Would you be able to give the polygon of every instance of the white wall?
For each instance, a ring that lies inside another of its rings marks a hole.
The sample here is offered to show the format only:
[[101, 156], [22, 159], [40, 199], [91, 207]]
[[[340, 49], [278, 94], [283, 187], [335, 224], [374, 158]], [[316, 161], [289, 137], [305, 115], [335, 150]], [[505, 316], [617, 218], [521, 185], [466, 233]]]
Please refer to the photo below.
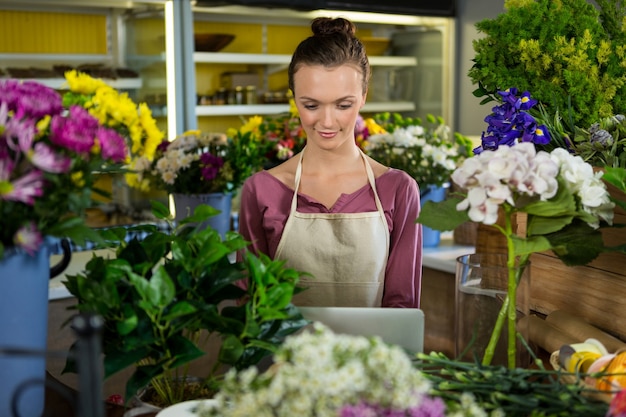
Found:
[[480, 106], [480, 99], [473, 96], [472, 92], [477, 86], [472, 83], [467, 74], [473, 63], [474, 51], [472, 45], [472, 41], [480, 36], [475, 29], [475, 23], [483, 19], [494, 18], [504, 11], [504, 0], [457, 0], [456, 55], [457, 68], [455, 81], [454, 126], [455, 130], [467, 136], [479, 136], [486, 127], [484, 119], [489, 112], [491, 107], [489, 104]]

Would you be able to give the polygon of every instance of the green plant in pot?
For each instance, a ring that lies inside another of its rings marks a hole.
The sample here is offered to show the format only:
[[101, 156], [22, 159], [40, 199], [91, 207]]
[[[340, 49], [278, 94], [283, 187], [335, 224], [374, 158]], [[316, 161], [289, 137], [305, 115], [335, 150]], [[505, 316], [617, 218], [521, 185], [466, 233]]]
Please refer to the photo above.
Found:
[[[170, 210], [158, 202], [152, 202], [153, 212], [157, 218], [169, 222], [171, 232], [161, 231], [157, 225], [140, 225], [128, 228], [112, 228], [101, 232], [106, 241], [117, 247], [115, 258], [93, 256], [82, 273], [68, 277], [65, 285], [78, 302], [70, 308], [100, 315], [105, 321], [103, 344], [105, 378], [130, 367], [136, 366], [126, 385], [126, 402], [149, 384], [153, 387], [161, 407], [185, 400], [183, 385], [175, 383], [188, 376], [191, 361], [206, 355], [199, 342], [201, 337], [218, 335], [222, 342], [214, 365], [205, 375], [192, 375], [201, 379], [200, 396], [219, 387], [223, 367], [243, 369], [255, 364], [275, 351], [287, 335], [296, 332], [308, 323], [291, 303], [292, 295], [300, 290], [297, 285], [301, 272], [284, 267], [284, 261], [277, 261], [245, 251], [247, 243], [239, 233], [229, 232], [223, 240], [215, 229], [196, 226], [218, 211], [205, 204], [172, 229]], [[145, 238], [126, 240], [126, 234], [133, 231], [145, 232]], [[244, 250], [241, 262], [231, 262], [228, 255]], [[74, 371], [73, 363], [68, 361], [65, 371]], [[248, 285], [237, 285], [245, 279]]]

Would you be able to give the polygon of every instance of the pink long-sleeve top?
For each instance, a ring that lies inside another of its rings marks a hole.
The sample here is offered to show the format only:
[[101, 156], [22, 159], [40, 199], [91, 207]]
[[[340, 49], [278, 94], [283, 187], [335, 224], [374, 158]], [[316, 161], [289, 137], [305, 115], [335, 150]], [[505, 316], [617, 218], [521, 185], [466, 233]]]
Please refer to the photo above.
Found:
[[[422, 259], [422, 240], [421, 225], [414, 223], [420, 212], [419, 190], [416, 181], [403, 171], [391, 168], [376, 179], [377, 191], [388, 223], [390, 234], [390, 248], [387, 262], [382, 307], [393, 307], [419, 308], [420, 302]], [[266, 171], [261, 171], [249, 178], [242, 187], [239, 218], [239, 231], [251, 244], [250, 250], [256, 254], [263, 253], [274, 258], [289, 213], [294, 190], [290, 188]], [[342, 194], [330, 210], [316, 200], [304, 194], [298, 193], [298, 211], [304, 213], [351, 213], [377, 211], [372, 189], [368, 184], [351, 194]]]

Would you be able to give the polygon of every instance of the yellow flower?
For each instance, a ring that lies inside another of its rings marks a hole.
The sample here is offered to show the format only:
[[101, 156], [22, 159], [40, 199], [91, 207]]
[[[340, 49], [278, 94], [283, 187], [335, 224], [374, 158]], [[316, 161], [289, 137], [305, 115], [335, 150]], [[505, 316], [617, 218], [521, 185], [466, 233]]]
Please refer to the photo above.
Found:
[[85, 186], [85, 182], [82, 170], [71, 174], [71, 179], [74, 184], [79, 187], [83, 187]]
[[65, 73], [65, 77], [69, 86], [69, 89], [73, 92], [81, 94], [90, 95], [92, 94], [99, 88], [105, 87], [110, 88], [106, 83], [101, 80], [93, 78], [87, 74], [79, 72], [75, 70], [70, 70]]
[[[112, 88], [101, 80], [93, 78], [89, 75], [72, 70], [65, 74], [71, 92], [77, 95], [83, 95], [80, 99], [86, 109], [104, 125], [114, 129], [121, 135], [127, 139], [130, 152], [126, 161], [128, 167], [132, 167], [136, 160], [143, 157], [152, 162], [158, 146], [164, 138], [164, 133], [159, 129], [150, 109], [146, 103], [136, 104], [126, 93], [122, 93]], [[131, 173], [125, 176], [129, 185], [142, 189], [146, 187], [145, 182]]]
[[377, 124], [373, 118], [368, 118], [366, 119], [365, 120], [365, 124], [368, 131], [370, 135], [380, 134], [384, 134], [388, 132], [381, 126], [378, 123]]

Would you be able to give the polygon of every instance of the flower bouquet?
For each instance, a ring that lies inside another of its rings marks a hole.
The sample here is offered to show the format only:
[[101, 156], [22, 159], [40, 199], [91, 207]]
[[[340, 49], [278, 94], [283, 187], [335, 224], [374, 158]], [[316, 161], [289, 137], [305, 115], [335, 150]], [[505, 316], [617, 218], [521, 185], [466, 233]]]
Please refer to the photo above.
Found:
[[465, 416], [487, 416], [486, 412], [475, 403], [471, 394], [466, 394], [461, 401], [444, 402], [442, 398], [430, 396], [431, 382], [413, 366], [411, 357], [399, 347], [385, 344], [380, 338], [336, 334], [320, 323], [314, 323], [312, 330], [288, 337], [274, 354], [274, 362], [270, 369], [260, 374], [255, 366], [239, 372], [232, 370], [227, 373], [220, 390], [215, 397], [216, 403], [196, 412], [201, 417], [218, 416], [223, 417], [252, 415], [263, 417], [315, 416], [319, 417], [438, 416], [452, 415]]
[[[525, 119], [519, 112], [529, 103], [529, 93], [518, 95], [515, 89], [500, 93], [505, 99], [504, 107], [496, 107], [493, 114], [487, 118], [490, 124], [481, 146], [475, 150], [476, 156], [467, 159], [452, 173], [452, 180], [462, 190], [443, 202], [425, 204], [417, 221], [438, 230], [449, 230], [468, 220], [494, 226], [506, 238], [508, 276], [507, 293], [494, 328], [491, 339], [482, 360], [485, 365], [491, 362], [495, 346], [506, 321], [508, 334], [508, 366], [515, 367], [516, 314], [515, 303], [519, 275], [532, 253], [551, 250], [567, 265], [586, 265], [604, 250], [600, 226], [612, 223], [614, 203], [610, 199], [600, 173], [594, 172], [593, 167], [560, 146], [549, 152], [536, 149], [536, 144], [544, 144], [546, 137], [540, 128], [531, 122], [530, 136], [513, 121], [519, 118]], [[519, 236], [512, 227], [513, 218], [520, 213], [527, 216], [526, 230]], [[504, 219], [503, 225], [497, 222], [500, 211]], [[512, 112], [503, 111], [509, 107]]]
[[376, 115], [371, 119], [365, 119], [363, 128], [357, 135], [357, 141], [367, 154], [378, 161], [388, 166], [403, 170], [416, 180], [424, 188], [428, 185], [442, 186], [450, 181], [450, 175], [462, 160], [470, 154], [471, 144], [469, 139], [458, 133], [453, 134], [448, 126], [444, 123], [443, 119], [429, 115], [427, 119], [428, 124], [424, 125], [419, 118], [405, 118], [396, 113], [382, 113]]
[[143, 189], [159, 188], [165, 190], [169, 193], [186, 194], [199, 194], [221, 192], [231, 192], [237, 190], [246, 178], [259, 169], [262, 162], [261, 150], [249, 136], [241, 137], [237, 140], [229, 139], [223, 134], [214, 134], [197, 131], [189, 131], [178, 136], [172, 141], [163, 141], [158, 145], [153, 161], [145, 157], [139, 158], [136, 162], [134, 176]]
[[296, 106], [294, 101], [290, 98], [290, 111], [284, 114], [264, 117], [258, 116], [254, 116], [250, 118], [238, 129], [233, 128], [228, 130], [227, 135], [235, 141], [250, 140], [254, 142], [262, 151], [265, 158], [264, 167], [270, 168], [283, 162], [302, 150], [306, 143], [306, 134], [301, 124]]
[[69, 90], [64, 96], [63, 101], [66, 106], [73, 104], [82, 106], [102, 124], [116, 130], [128, 143], [128, 150], [124, 161], [127, 172], [125, 176], [128, 184], [136, 188], [143, 188], [142, 184], [134, 170], [137, 164], [142, 164], [145, 160], [152, 161], [155, 155], [156, 149], [163, 139], [164, 134], [158, 127], [146, 102], [137, 104], [126, 93], [117, 91], [99, 79], [93, 78], [87, 74], [71, 70], [66, 75]]
[[[0, 81], [0, 217], [0, 260], [6, 248], [19, 247], [32, 254], [41, 246], [44, 236], [68, 237], [79, 244], [87, 239], [98, 240], [98, 236], [84, 225], [83, 217], [86, 209], [94, 204], [91, 198], [98, 172], [118, 170], [127, 159], [128, 151], [125, 139], [127, 125], [123, 119], [114, 123], [95, 114], [97, 98], [84, 96], [81, 82], [96, 81], [73, 72], [66, 74], [71, 89], [63, 95], [52, 89], [35, 82]], [[102, 90], [113, 94], [114, 90], [102, 83]]]

